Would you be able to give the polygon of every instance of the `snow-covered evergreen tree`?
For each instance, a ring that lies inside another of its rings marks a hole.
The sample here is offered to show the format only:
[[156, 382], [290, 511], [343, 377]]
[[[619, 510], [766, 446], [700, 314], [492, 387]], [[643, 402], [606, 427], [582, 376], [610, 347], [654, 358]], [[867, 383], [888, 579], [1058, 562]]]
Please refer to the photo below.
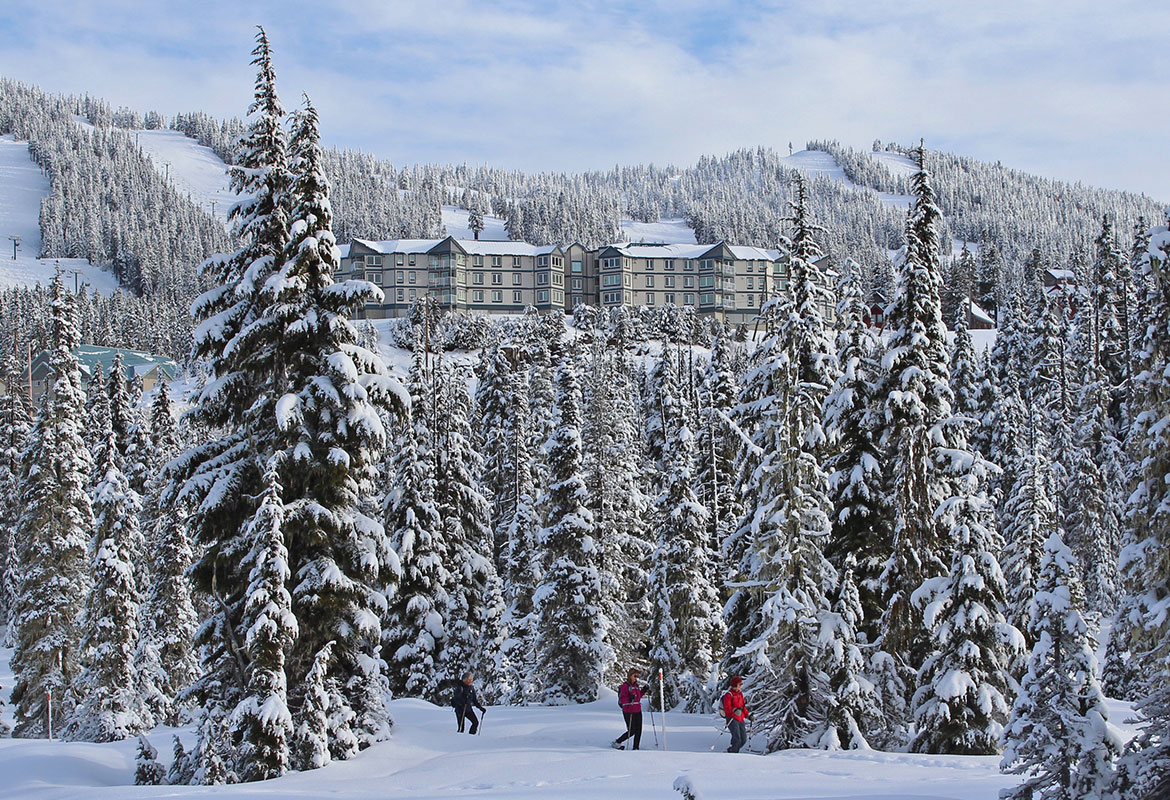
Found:
[[394, 441], [394, 483], [386, 499], [386, 529], [390, 531], [392, 545], [400, 560], [401, 575], [389, 591], [387, 612], [383, 627], [383, 653], [388, 665], [391, 687], [396, 694], [415, 697], [431, 697], [437, 685], [443, 644], [447, 637], [446, 616], [450, 604], [446, 589], [450, 581], [446, 565], [439, 514], [434, 501], [434, 482], [427, 462], [420, 456], [416, 442], [417, 433], [412, 410], [400, 423]]
[[79, 700], [61, 734], [67, 738], [98, 742], [118, 741], [138, 734], [144, 727], [144, 715], [134, 669], [134, 656], [138, 643], [138, 619], [140, 596], [134, 570], [141, 544], [139, 525], [140, 500], [119, 468], [119, 451], [116, 433], [110, 425], [104, 450], [103, 479], [94, 489], [93, 502], [96, 526], [90, 546], [92, 584], [78, 624], [81, 628], [82, 668], [77, 687]]
[[[0, 623], [4, 624], [9, 640], [14, 632], [11, 624], [16, 592], [16, 584], [19, 568], [16, 533], [20, 514], [20, 487], [22, 455], [26, 448], [31, 425], [27, 399], [20, 388], [21, 378], [15, 359], [10, 356], [4, 362], [4, 382], [7, 390], [0, 398]], [[11, 642], [5, 642], [5, 646], [10, 646]]]
[[1001, 792], [1001, 798], [1051, 798], [1055, 800], [1089, 800], [1106, 797], [1120, 745], [1119, 735], [1108, 723], [1108, 709], [1096, 677], [1097, 668], [1094, 645], [1082, 613], [1084, 597], [1077, 573], [1078, 561], [1055, 530], [1046, 540], [1034, 598], [1030, 605], [1029, 636], [1034, 641], [1028, 666], [1004, 736], [1005, 751], [1001, 767], [1003, 771], [1026, 776], [1021, 786]]
[[246, 534], [253, 547], [246, 560], [250, 575], [244, 618], [246, 634], [244, 645], [248, 663], [248, 684], [243, 698], [231, 714], [231, 739], [237, 752], [239, 777], [246, 782], [278, 777], [290, 769], [293, 724], [288, 705], [286, 659], [298, 634], [298, 624], [292, 610], [292, 598], [287, 587], [291, 579], [284, 530], [284, 511], [276, 463], [269, 463], [265, 473], [265, 490], [260, 504]]
[[81, 631], [76, 622], [89, 588], [89, 571], [85, 563], [86, 548], [95, 528], [89, 489], [92, 462], [83, 435], [84, 397], [75, 349], [79, 343], [74, 297], [65, 287], [59, 270], [52, 285], [52, 349], [50, 355], [50, 384], [28, 442], [23, 461], [20, 495], [22, 510], [18, 523], [16, 553], [20, 567], [12, 616], [15, 645], [11, 665], [14, 675], [12, 699], [16, 721], [13, 732], [16, 737], [37, 738], [48, 734], [47, 694], [53, 692], [53, 727], [57, 730], [78, 700], [73, 684], [78, 674]]
[[[938, 512], [955, 546], [949, 574], [929, 589], [934, 595], [925, 609], [924, 620], [932, 632], [932, 651], [918, 672], [918, 689], [913, 699], [917, 733], [910, 746], [916, 752], [982, 755], [999, 753], [1001, 736], [1011, 708], [1015, 685], [1009, 670], [1023, 648], [1023, 635], [1005, 620], [1006, 587], [996, 554], [1003, 546], [994, 530], [994, 512], [986, 493], [992, 465], [964, 448], [948, 453], [952, 459], [950, 470], [957, 492], [942, 504]], [[966, 441], [962, 434], [953, 435], [959, 444]], [[964, 420], [958, 425], [970, 427]]]
[[543, 689], [543, 702], [557, 704], [595, 701], [602, 675], [614, 655], [606, 643], [604, 623], [600, 611], [601, 594], [593, 516], [588, 507], [588, 498], [583, 473], [580, 428], [580, 389], [575, 365], [570, 361], [557, 368], [554, 429], [544, 449], [550, 479], [540, 505], [545, 509], [545, 525], [539, 535], [544, 575], [534, 597], [538, 615], [537, 677]]
[[945, 529], [934, 512], [951, 493], [948, 479], [937, 466], [935, 448], [948, 445], [942, 423], [951, 417], [952, 396], [949, 384], [945, 328], [941, 316], [938, 221], [940, 216], [926, 166], [926, 151], [921, 145], [913, 152], [917, 168], [912, 180], [915, 198], [906, 226], [906, 245], [900, 256], [897, 293], [886, 314], [886, 325], [892, 332], [882, 359], [877, 395], [884, 405], [880, 442], [888, 455], [886, 470], [888, 481], [886, 505], [891, 520], [891, 548], [880, 581], [884, 610], [880, 625], [881, 648], [897, 658], [911, 680], [929, 649], [929, 637], [920, 609], [910, 599], [925, 581], [947, 573]]
[[839, 329], [837, 345], [840, 374], [825, 402], [825, 429], [831, 454], [827, 462], [830, 494], [833, 499], [833, 533], [825, 547], [825, 555], [840, 571], [852, 557], [863, 616], [856, 623], [873, 641], [881, 611], [877, 584], [884, 566], [884, 556], [890, 547], [884, 501], [882, 478], [883, 455], [876, 441], [874, 382], [876, 375], [876, 338], [865, 319], [866, 311], [858, 278], [849, 274], [839, 284], [837, 314]]

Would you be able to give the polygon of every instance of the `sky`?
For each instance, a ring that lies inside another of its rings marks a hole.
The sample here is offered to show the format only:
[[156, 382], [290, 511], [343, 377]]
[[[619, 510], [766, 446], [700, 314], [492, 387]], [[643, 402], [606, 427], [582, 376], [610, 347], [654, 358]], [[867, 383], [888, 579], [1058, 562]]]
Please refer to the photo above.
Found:
[[219, 117], [246, 115], [255, 73], [249, 62], [256, 24], [264, 25], [271, 39], [282, 100], [291, 109], [306, 92], [320, 112], [325, 143], [367, 151], [400, 165], [421, 162], [465, 162], [531, 170], [575, 171], [646, 162], [682, 165], [741, 147], [802, 148], [809, 139], [833, 139], [865, 149], [874, 141], [915, 142], [1056, 178], [1140, 192], [1170, 203], [1170, 4], [1162, 0], [999, 0], [801, 1], [643, 0], [639, 2], [481, 0], [261, 2], [242, 0], [92, 0], [5, 0], [0, 6], [0, 73], [56, 92], [89, 93], [142, 111], [177, 112], [201, 110]]

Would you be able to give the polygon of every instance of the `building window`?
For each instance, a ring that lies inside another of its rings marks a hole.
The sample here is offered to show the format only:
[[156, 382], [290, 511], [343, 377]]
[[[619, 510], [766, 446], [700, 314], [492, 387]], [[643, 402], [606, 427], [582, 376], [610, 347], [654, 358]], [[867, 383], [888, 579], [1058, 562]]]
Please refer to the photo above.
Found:
[[684, 296], [684, 305], [690, 306], [694, 304], [694, 294], [690, 293], [686, 293]]
[[399, 254], [395, 254], [395, 264], [398, 266], [403, 266], [405, 261], [405, 255], [401, 253], [397, 253]]
[[501, 290], [493, 290], [491, 294], [491, 299], [493, 303], [501, 303], [503, 294]]
[[396, 274], [396, 283], [401, 285], [405, 283], [405, 273], [399, 270]]
[[555, 286], [564, 286], [564, 279], [563, 272], [552, 272], [552, 284]]
[[619, 274], [608, 274], [602, 276], [602, 285], [606, 287], [620, 286], [622, 281], [622, 276]]
[[519, 268], [522, 266], [521, 261], [521, 256], [512, 256], [512, 268]]
[[416, 271], [410, 271], [407, 273], [408, 277], [408, 283], [412, 284], [416, 284]]
[[576, 290], [583, 290], [583, 278], [571, 278], [571, 289]]
[[397, 302], [402, 304], [405, 300], [405, 296], [404, 298], [405, 290], [400, 288], [397, 291]]
[[492, 285], [502, 285], [502, 273], [491, 273], [491, 281]]
[[700, 265], [700, 269], [704, 271], [713, 269], [714, 261], [711, 259], [702, 259]]
[[552, 266], [556, 268], [563, 268], [563, 258], [560, 256], [552, 256], [551, 260], [552, 262]]
[[562, 290], [552, 289], [552, 299], [553, 303], [563, 306], [564, 302], [564, 294]]
[[366, 266], [382, 266], [382, 256], [378, 255], [372, 255], [366, 257], [365, 262]]
[[538, 272], [537, 275], [537, 285], [544, 286], [549, 285], [549, 273], [545, 272]]
[[684, 275], [684, 288], [694, 288], [695, 276], [691, 275]]
[[574, 309], [584, 304], [584, 299], [582, 295], [572, 295], [572, 305]]
[[473, 255], [473, 266], [483, 266], [483, 255]]
[[429, 258], [429, 266], [432, 270], [438, 268], [439, 264], [439, 257], [436, 255], [430, 255]]
[[604, 269], [616, 269], [621, 267], [621, 257], [611, 257], [607, 258], [601, 259], [602, 267]]
[[579, 274], [583, 272], [583, 268], [582, 261], [578, 260], [573, 260], [571, 263], [571, 273]]
[[673, 259], [668, 259], [664, 261], [664, 269], [672, 272], [675, 268], [675, 263]]
[[710, 289], [714, 288], [714, 275], [701, 275], [699, 278], [699, 289]]
[[746, 263], [746, 272], [750, 273], [754, 272], [754, 261], [748, 260]]
[[365, 280], [376, 285], [380, 285], [382, 281], [382, 272], [365, 272]]
[[675, 305], [675, 293], [666, 293], [664, 296], [664, 302], [668, 305]]
[[513, 273], [512, 278], [512, 285], [522, 285], [523, 279], [522, 274], [518, 273]]
[[753, 294], [748, 294], [746, 300], [746, 304], [748, 308], [754, 308], [755, 304], [755, 298]]
[[623, 293], [623, 300], [626, 305], [631, 305], [633, 301], [632, 298], [632, 293], [628, 292]]
[[458, 302], [462, 303], [466, 303], [466, 290], [463, 288], [459, 288], [457, 291], [457, 298]]
[[664, 284], [665, 288], [675, 288], [675, 276], [664, 276]]
[[473, 272], [473, 285], [484, 285], [484, 273], [480, 272]]
[[603, 294], [603, 301], [607, 304], [617, 304], [621, 302], [621, 292], [607, 292]]
[[473, 302], [478, 303], [482, 303], [484, 300], [484, 290], [473, 290], [472, 296]]
[[350, 268], [355, 269], [364, 266], [364, 257], [359, 255], [352, 258]]
[[654, 260], [651, 258], [646, 258], [646, 267], [647, 271], [654, 271]]
[[546, 288], [537, 292], [537, 303], [544, 304], [549, 302], [549, 292]]
[[417, 297], [417, 293], [415, 289], [411, 288], [408, 295], [409, 301], [414, 302]]
[[512, 295], [514, 304], [522, 304], [522, 291], [518, 290], [513, 290]]
[[694, 261], [689, 259], [684, 261], [684, 269], [687, 271], [694, 271]]
[[714, 298], [713, 294], [709, 293], [704, 293], [700, 295], [700, 304], [706, 306], [712, 305], [714, 302]]
[[654, 275], [646, 275], [645, 278], [645, 284], [647, 288], [652, 288], [655, 286], [654, 279]]
[[491, 256], [491, 267], [502, 267], [502, 256]]
[[547, 267], [549, 264], [549, 258], [547, 255], [537, 256], [537, 267]]
[[646, 305], [651, 306], [655, 305], [655, 294], [652, 292], [646, 292], [645, 297], [646, 298], [645, 303]]
[[749, 276], [746, 281], [746, 289], [750, 290], [754, 289], [754, 278]]

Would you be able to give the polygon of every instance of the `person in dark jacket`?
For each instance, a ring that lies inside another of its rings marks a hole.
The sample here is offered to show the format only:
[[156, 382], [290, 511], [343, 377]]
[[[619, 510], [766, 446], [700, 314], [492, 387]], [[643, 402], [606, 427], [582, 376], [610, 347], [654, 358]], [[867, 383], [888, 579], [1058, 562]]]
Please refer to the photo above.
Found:
[[616, 749], [625, 750], [624, 743], [627, 739], [633, 738], [633, 750], [640, 750], [640, 738], [642, 731], [642, 708], [641, 701], [644, 694], [648, 691], [648, 687], [639, 686], [640, 672], [636, 669], [630, 669], [627, 675], [627, 680], [619, 687], [618, 700], [626, 725], [626, 732], [610, 745]]
[[464, 732], [465, 720], [470, 720], [470, 728], [467, 732], [472, 735], [477, 734], [479, 720], [474, 712], [473, 708], [477, 708], [482, 712], [487, 711], [479, 700], [474, 685], [473, 687], [474, 675], [471, 671], [464, 673], [461, 683], [455, 687], [453, 695], [453, 704], [458, 722], [458, 732]]
[[743, 681], [741, 677], [736, 676], [731, 678], [729, 690], [723, 695], [722, 702], [724, 716], [728, 720], [727, 725], [731, 733], [732, 740], [727, 752], [737, 754], [747, 741], [746, 728], [746, 721], [749, 716], [745, 697], [741, 689]]

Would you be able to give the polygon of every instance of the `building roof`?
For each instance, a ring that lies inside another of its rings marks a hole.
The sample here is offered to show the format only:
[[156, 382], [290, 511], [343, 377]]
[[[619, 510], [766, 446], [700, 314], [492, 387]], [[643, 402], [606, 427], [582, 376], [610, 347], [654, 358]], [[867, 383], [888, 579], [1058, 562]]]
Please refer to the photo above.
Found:
[[[157, 368], [169, 380], [173, 380], [179, 370], [178, 364], [168, 357], [141, 351], [118, 348], [99, 347], [90, 345], [82, 345], [73, 351], [78, 360], [81, 373], [88, 379], [99, 364], [104, 374], [109, 375], [116, 356], [120, 353], [123, 359], [126, 380], [145, 375]], [[43, 351], [34, 358], [32, 366], [34, 377], [43, 369], [47, 369], [50, 355], [49, 351]]]
[[[355, 239], [354, 243], [380, 254], [410, 253], [426, 254], [448, 241], [468, 254], [487, 255], [514, 255], [533, 256], [550, 254], [561, 249], [556, 245], [535, 245], [519, 241], [473, 240], [446, 237], [441, 239], [405, 239], [378, 241]], [[343, 245], [342, 250], [342, 258], [349, 257], [351, 250], [350, 245]]]

